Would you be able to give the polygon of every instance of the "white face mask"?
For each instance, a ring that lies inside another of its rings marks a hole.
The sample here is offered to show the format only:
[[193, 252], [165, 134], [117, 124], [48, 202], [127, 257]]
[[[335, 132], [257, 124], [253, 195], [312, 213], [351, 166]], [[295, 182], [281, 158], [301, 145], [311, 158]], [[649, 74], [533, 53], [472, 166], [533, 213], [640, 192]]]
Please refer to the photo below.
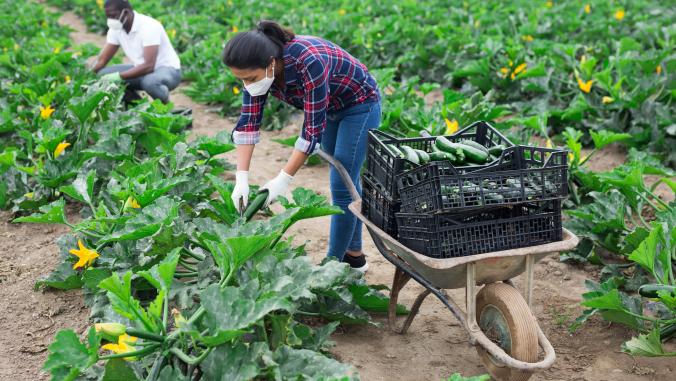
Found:
[[108, 28], [112, 30], [117, 31], [121, 30], [124, 26], [123, 21], [120, 20], [124, 14], [124, 10], [120, 16], [120, 19], [107, 19], [107, 24]]
[[256, 82], [254, 82], [244, 86], [251, 96], [258, 96], [265, 95], [268, 91], [274, 81], [274, 62], [273, 60], [272, 69], [272, 77], [267, 76], [268, 69], [266, 67], [266, 73], [264, 78]]

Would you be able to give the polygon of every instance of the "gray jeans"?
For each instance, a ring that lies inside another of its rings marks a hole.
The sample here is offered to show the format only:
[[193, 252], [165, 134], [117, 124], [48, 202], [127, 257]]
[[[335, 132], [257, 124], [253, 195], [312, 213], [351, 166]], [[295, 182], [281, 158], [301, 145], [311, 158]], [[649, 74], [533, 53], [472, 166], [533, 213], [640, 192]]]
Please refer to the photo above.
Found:
[[[154, 99], [159, 99], [164, 103], [169, 102], [169, 92], [177, 87], [180, 83], [182, 77], [181, 70], [170, 67], [163, 66], [155, 69], [152, 73], [136, 78], [125, 80], [128, 92], [135, 92], [139, 90], [145, 91]], [[130, 64], [120, 64], [103, 68], [98, 73], [99, 76], [117, 72], [124, 72], [134, 67]], [[134, 99], [129, 99], [130, 94], [126, 94], [129, 101]], [[138, 100], [138, 93], [136, 97]]]

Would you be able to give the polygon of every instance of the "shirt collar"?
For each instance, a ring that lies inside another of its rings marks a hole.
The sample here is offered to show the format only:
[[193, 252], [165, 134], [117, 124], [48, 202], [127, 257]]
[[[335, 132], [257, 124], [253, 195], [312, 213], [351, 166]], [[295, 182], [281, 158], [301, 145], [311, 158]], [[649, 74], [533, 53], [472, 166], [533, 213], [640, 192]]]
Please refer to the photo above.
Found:
[[134, 17], [132, 26], [130, 30], [129, 34], [131, 34], [137, 31], [139, 31], [138, 30], [140, 26], [139, 13], [138, 13], [135, 11], [133, 11]]

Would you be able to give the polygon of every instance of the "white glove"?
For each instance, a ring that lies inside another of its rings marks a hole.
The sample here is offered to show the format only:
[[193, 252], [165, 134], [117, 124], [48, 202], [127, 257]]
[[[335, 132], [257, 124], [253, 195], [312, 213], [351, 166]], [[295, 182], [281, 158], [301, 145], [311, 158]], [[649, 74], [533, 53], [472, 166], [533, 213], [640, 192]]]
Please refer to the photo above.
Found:
[[290, 175], [281, 170], [279, 174], [273, 179], [269, 181], [263, 186], [260, 188], [261, 190], [266, 189], [269, 191], [268, 197], [265, 204], [265, 207], [276, 201], [278, 196], [284, 196], [289, 186], [294, 177]]
[[232, 200], [236, 209], [241, 213], [239, 200], [243, 197], [243, 209], [247, 209], [249, 192], [248, 175], [248, 171], [236, 171], [236, 181], [235, 186], [231, 195]]

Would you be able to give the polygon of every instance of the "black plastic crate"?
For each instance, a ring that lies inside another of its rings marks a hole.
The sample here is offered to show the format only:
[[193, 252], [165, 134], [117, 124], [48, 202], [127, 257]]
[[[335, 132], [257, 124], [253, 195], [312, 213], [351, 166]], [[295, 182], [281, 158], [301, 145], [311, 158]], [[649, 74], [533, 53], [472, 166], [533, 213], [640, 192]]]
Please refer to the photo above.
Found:
[[398, 233], [396, 219], [395, 213], [399, 212], [399, 202], [394, 202], [391, 198], [387, 196], [382, 187], [370, 179], [367, 174], [362, 177], [362, 213], [372, 222], [392, 237], [396, 238]]
[[489, 171], [482, 170], [460, 175], [455, 168], [445, 162], [433, 162], [405, 172], [397, 176], [398, 188], [401, 201], [401, 211], [409, 213], [455, 212], [471, 209], [510, 205], [519, 203], [563, 199], [568, 195], [567, 170], [567, 150], [522, 146], [514, 146], [503, 151], [497, 165], [501, 170]]
[[[388, 196], [394, 200], [398, 200], [399, 196], [396, 181], [396, 175], [416, 167], [417, 165], [404, 159], [396, 157], [386, 146], [391, 144], [397, 147], [404, 145], [430, 153], [436, 137], [404, 138], [398, 138], [381, 131], [375, 130], [369, 132], [365, 174], [372, 176], [373, 180], [381, 185]], [[456, 142], [463, 140], [472, 140], [488, 148], [498, 145], [509, 147], [515, 146], [496, 129], [486, 122], [478, 121], [450, 136], [446, 136], [449, 140]], [[467, 173], [480, 170], [493, 169], [497, 171], [496, 162], [481, 165], [471, 164], [460, 167], [455, 167], [454, 170], [459, 173]], [[450, 163], [446, 165], [453, 167]]]
[[538, 203], [528, 203], [506, 207], [459, 214], [422, 214], [400, 213], [396, 214], [400, 242], [420, 254], [435, 258], [448, 258], [465, 256], [537, 245], [562, 240], [561, 201], [555, 200]]

